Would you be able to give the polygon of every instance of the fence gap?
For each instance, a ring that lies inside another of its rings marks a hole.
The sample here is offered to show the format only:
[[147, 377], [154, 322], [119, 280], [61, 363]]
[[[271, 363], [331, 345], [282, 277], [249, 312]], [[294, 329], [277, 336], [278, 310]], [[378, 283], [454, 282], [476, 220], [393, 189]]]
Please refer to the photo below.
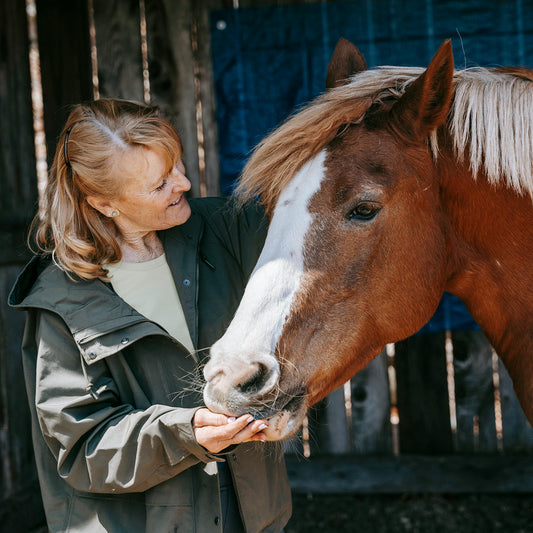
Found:
[[480, 429], [479, 416], [480, 415], [476, 414], [473, 417], [473, 423], [472, 427], [473, 437], [473, 449], [475, 453], [479, 452], [480, 446]]
[[142, 61], [143, 91], [143, 95], [145, 104], [149, 105], [151, 101], [150, 81], [149, 74], [148, 49], [147, 30], [146, 17], [145, 0], [139, 0], [140, 24], [141, 51]]
[[503, 452], [503, 421], [501, 399], [500, 382], [498, 356], [493, 347], [492, 350], [492, 373], [494, 396], [494, 410], [496, 434], [496, 443], [498, 452]]
[[395, 350], [395, 346], [392, 342], [386, 345], [386, 350], [388, 365], [387, 370], [389, 386], [390, 408], [390, 419], [392, 434], [392, 446], [394, 455], [399, 455], [399, 422], [400, 424], [399, 412], [397, 402], [397, 385], [396, 372], [394, 364]]
[[93, 0], [87, 0], [88, 2], [89, 37], [90, 41], [91, 74], [92, 85], [93, 89], [93, 99], [96, 100], [100, 99], [99, 92], [98, 60], [96, 41], [96, 30], [94, 16], [94, 5]]
[[349, 380], [343, 385], [344, 401], [344, 408], [345, 412], [347, 433], [348, 441], [348, 448], [351, 453], [353, 450], [353, 417], [352, 407], [351, 384], [351, 380]]
[[453, 345], [452, 334], [450, 330], [446, 330], [445, 335], [445, 347], [446, 363], [447, 383], [449, 403], [450, 424], [452, 439], [454, 449], [457, 449], [457, 413], [455, 393], [455, 379], [454, 366]]
[[308, 416], [305, 416], [302, 425], [302, 435], [303, 449], [303, 453], [304, 457], [309, 458], [311, 454], [310, 444], [309, 431], [309, 421]]
[[198, 60], [198, 21], [195, 17], [192, 22], [191, 31], [192, 59], [193, 63], [194, 92], [195, 102], [196, 127], [197, 145], [198, 154], [199, 176], [200, 196], [203, 197], [207, 196], [206, 169], [206, 162], [203, 123], [203, 114], [201, 89], [200, 66]]
[[37, 19], [37, 10], [35, 0], [26, 0], [26, 10], [28, 26], [29, 52], [31, 91], [34, 137], [37, 180], [39, 210], [41, 214], [44, 207], [44, 195], [48, 180], [48, 172], [46, 138], [44, 124], [43, 90], [42, 89], [40, 59], [38, 40]]

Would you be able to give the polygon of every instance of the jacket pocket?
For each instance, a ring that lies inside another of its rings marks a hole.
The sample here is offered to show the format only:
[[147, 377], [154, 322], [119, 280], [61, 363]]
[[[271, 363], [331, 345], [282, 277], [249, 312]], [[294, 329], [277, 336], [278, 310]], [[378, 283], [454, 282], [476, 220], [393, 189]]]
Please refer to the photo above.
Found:
[[145, 492], [146, 514], [146, 532], [171, 533], [181, 532], [191, 533], [195, 532], [194, 515], [194, 495], [191, 469], [187, 469], [176, 476], [164, 482], [153, 487]]
[[195, 530], [193, 506], [176, 505], [172, 506], [154, 506], [150, 505], [146, 507], [146, 532], [171, 533], [193, 533]]
[[104, 494], [82, 493], [77, 492], [73, 497], [70, 509], [68, 524], [65, 530], [66, 533], [145, 533], [145, 524], [146, 520], [143, 495], [138, 493], [132, 494]]

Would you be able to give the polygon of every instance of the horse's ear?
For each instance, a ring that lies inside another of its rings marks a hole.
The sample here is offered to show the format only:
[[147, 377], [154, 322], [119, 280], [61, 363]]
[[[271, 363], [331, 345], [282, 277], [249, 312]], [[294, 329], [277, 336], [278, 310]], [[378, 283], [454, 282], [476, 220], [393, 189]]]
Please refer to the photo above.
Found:
[[452, 46], [450, 40], [446, 40], [439, 48], [425, 72], [421, 75], [407, 88], [405, 93], [391, 109], [391, 120], [390, 127], [408, 137], [417, 140], [422, 140], [433, 130], [443, 124], [447, 116], [453, 94], [453, 83], [454, 67]]
[[359, 72], [367, 69], [366, 63], [364, 57], [354, 45], [345, 39], [341, 38], [338, 42], [334, 51], [328, 67], [326, 79], [326, 89], [340, 86], [346, 83], [349, 77]]

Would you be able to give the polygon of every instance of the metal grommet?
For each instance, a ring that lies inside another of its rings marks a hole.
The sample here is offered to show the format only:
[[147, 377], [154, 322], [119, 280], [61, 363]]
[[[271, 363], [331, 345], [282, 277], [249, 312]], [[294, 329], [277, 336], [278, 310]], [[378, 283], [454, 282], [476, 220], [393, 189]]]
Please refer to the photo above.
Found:
[[92, 360], [96, 358], [97, 356], [95, 352], [90, 352], [89, 354], [89, 358]]
[[183, 285], [187, 287], [190, 286], [191, 283], [189, 279], [184, 279], [183, 281]]
[[122, 342], [120, 343], [124, 345], [127, 344], [129, 342], [129, 338], [125, 337], [123, 338], [122, 338], [120, 342]]

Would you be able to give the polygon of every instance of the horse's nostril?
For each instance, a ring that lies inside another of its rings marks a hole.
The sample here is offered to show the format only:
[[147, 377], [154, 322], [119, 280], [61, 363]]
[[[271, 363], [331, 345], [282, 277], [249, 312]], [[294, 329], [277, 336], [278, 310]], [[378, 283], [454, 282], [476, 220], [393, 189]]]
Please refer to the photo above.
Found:
[[211, 384], [216, 386], [220, 381], [224, 379], [224, 373], [222, 370], [218, 370], [210, 379]]
[[254, 394], [261, 390], [266, 382], [268, 374], [268, 369], [265, 365], [260, 363], [256, 363], [255, 366], [257, 366], [257, 371], [251, 376], [246, 376], [249, 378], [247, 380], [237, 384], [236, 388], [243, 394]]

